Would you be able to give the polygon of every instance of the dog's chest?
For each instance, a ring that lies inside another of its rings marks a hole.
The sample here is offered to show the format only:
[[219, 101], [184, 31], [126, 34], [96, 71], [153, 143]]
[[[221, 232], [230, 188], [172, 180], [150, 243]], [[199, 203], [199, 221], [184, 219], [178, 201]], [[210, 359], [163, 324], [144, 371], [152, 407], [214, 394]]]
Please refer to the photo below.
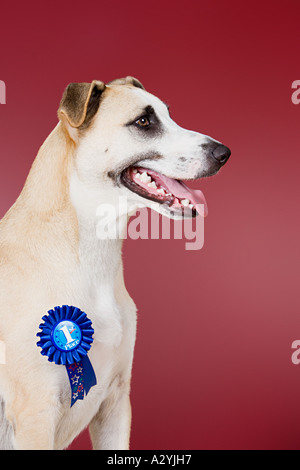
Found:
[[83, 308], [91, 320], [94, 331], [91, 349], [88, 354], [91, 361], [97, 377], [97, 381], [101, 386], [102, 390], [106, 389], [108, 384], [112, 381], [114, 375], [119, 374], [128, 374], [131, 369], [131, 365], [136, 335], [136, 309], [134, 304], [127, 293], [123, 290], [123, 295], [118, 295], [122, 290], [122, 286], [104, 283], [84, 291], [84, 295]]
[[78, 432], [86, 427], [98, 411], [103, 401], [112, 393], [122, 393], [122, 385], [130, 382], [133, 355], [136, 335], [136, 308], [128, 295], [117, 300], [110, 288], [102, 288], [93, 291], [89, 290], [84, 297], [84, 301], [80, 304], [91, 320], [94, 330], [93, 343], [88, 354], [97, 379], [97, 385], [92, 388], [82, 401], [77, 401], [74, 406], [70, 409], [70, 386], [66, 379], [62, 385], [62, 397], [64, 412], [57, 431], [57, 436], [61, 436], [56, 443], [57, 448], [65, 447], [75, 437]]
[[126, 303], [119, 303], [114, 299], [107, 303], [107, 298], [105, 302], [97, 301], [97, 314], [92, 316], [94, 332], [94, 341], [90, 351], [89, 356], [94, 368], [97, 377], [97, 381], [101, 386], [102, 390], [110, 391], [108, 389], [116, 376], [122, 375], [125, 380], [130, 377], [133, 354], [136, 336], [136, 314], [135, 307]]

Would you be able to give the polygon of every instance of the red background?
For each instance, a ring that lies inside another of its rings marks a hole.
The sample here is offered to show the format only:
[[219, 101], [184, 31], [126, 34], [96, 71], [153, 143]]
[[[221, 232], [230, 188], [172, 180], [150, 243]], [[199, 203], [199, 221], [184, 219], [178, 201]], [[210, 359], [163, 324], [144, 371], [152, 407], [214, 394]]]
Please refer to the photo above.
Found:
[[[291, 83], [299, 78], [299, 25], [300, 5], [298, 1], [179, 1], [154, 0], [150, 2], [133, 1], [95, 2], [7, 2], [1, 6], [0, 53], [0, 78], [7, 84], [7, 105], [0, 105], [0, 216], [4, 215], [19, 193], [38, 148], [57, 122], [56, 111], [64, 88], [71, 81], [109, 80], [130, 74], [140, 79], [146, 88], [170, 104], [173, 118], [182, 126], [213, 136], [232, 148], [232, 157], [219, 175], [194, 185], [204, 190], [209, 206], [209, 214], [205, 226], [205, 246], [200, 252], [184, 251], [184, 241], [151, 240], [127, 241], [124, 248], [126, 284], [138, 307], [138, 333], [132, 381], [133, 423], [131, 449], [193, 449], [300, 448], [299, 428], [300, 416], [300, 367], [291, 363], [291, 342], [300, 338], [299, 279], [299, 188], [300, 150], [299, 137], [300, 107], [291, 103]], [[72, 449], [91, 448], [86, 431], [72, 445]]]

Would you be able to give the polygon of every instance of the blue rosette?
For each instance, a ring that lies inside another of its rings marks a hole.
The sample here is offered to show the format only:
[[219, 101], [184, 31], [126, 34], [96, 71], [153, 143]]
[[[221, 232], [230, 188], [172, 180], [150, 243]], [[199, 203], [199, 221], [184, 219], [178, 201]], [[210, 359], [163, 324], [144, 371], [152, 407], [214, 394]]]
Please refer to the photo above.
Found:
[[58, 365], [64, 365], [67, 369], [72, 395], [71, 408], [77, 400], [84, 400], [84, 394], [87, 395], [91, 387], [97, 383], [95, 374], [91, 363], [87, 355], [93, 342], [94, 329], [92, 327], [92, 323], [84, 312], [77, 307], [64, 305], [48, 311], [48, 315], [42, 317], [43, 322], [39, 326], [41, 332], [37, 333], [40, 338], [37, 346], [42, 348], [41, 354], [48, 357], [48, 361], [53, 362]]

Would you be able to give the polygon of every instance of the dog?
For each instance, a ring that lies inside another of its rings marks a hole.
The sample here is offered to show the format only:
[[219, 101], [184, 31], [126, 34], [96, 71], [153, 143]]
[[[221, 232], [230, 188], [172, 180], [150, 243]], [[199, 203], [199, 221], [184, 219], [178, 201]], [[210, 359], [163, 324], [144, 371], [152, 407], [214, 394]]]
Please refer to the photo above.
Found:
[[[118, 450], [129, 450], [131, 422], [130, 387], [132, 365], [136, 335], [136, 307], [124, 284], [121, 252], [123, 239], [100, 239], [96, 236], [97, 208], [103, 202], [117, 207], [120, 196], [126, 196], [130, 202], [132, 212], [142, 205], [150, 207], [169, 218], [196, 217], [198, 205], [205, 213], [206, 203], [202, 192], [189, 189], [181, 180], [192, 180], [216, 174], [229, 158], [230, 150], [219, 142], [205, 135], [181, 128], [171, 119], [168, 106], [158, 98], [146, 91], [141, 83], [132, 76], [108, 82], [72, 83], [65, 90], [58, 111], [59, 122], [40, 148], [19, 198], [0, 222], [0, 341], [5, 344], [6, 356], [5, 364], [0, 365], [0, 448], [5, 449], [65, 449], [81, 431], [89, 425], [93, 449]], [[60, 305], [73, 305], [85, 312], [92, 322], [94, 332], [93, 343], [88, 355], [98, 381], [86, 397], [70, 408], [70, 386], [65, 368], [49, 362], [40, 354], [36, 336], [41, 319], [49, 310]], [[121, 219], [125, 231], [130, 213]]]

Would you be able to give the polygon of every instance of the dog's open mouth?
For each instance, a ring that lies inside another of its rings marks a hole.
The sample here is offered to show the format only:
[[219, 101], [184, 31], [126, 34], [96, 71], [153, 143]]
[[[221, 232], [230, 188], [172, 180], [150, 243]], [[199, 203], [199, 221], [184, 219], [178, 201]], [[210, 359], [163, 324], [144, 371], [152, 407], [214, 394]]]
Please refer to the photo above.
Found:
[[195, 217], [198, 213], [202, 216], [206, 216], [208, 211], [206, 201], [204, 195], [201, 190], [194, 190], [189, 188], [181, 181], [167, 177], [153, 170], [141, 167], [131, 166], [123, 171], [121, 175], [121, 180], [126, 187], [140, 196], [158, 203], [167, 205], [170, 211], [176, 214], [180, 214], [187, 217]]

